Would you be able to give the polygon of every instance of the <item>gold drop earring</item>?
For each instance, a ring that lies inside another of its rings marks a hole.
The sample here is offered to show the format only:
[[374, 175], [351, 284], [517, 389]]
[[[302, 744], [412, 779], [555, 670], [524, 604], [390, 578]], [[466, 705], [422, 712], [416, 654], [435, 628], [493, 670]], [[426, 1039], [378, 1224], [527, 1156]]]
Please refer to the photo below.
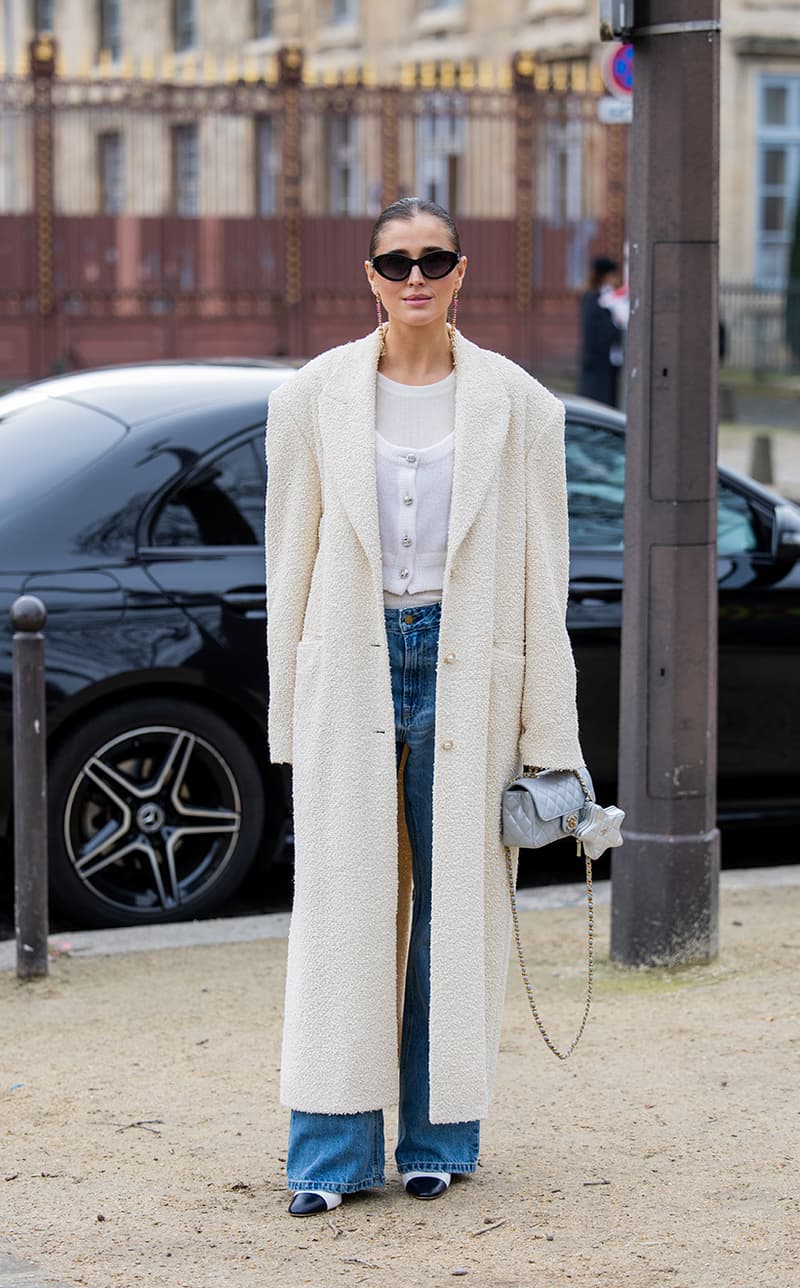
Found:
[[456, 291], [452, 297], [451, 306], [451, 320], [447, 325], [448, 335], [453, 364], [455, 368], [456, 362], [456, 325], [458, 302], [458, 291]]
[[386, 336], [387, 323], [385, 325], [382, 319], [381, 303], [381, 298], [378, 292], [375, 292], [376, 307], [378, 331], [380, 336], [380, 344], [379, 357], [383, 356], [385, 352]]

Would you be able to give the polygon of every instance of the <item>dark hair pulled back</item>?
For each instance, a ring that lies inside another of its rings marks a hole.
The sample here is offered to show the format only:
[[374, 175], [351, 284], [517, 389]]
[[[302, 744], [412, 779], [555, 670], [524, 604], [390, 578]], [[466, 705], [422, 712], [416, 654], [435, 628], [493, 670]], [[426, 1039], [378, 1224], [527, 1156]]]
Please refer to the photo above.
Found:
[[431, 214], [441, 221], [447, 229], [453, 244], [454, 251], [461, 257], [460, 239], [456, 225], [449, 213], [435, 202], [414, 196], [401, 198], [388, 206], [379, 215], [372, 230], [369, 249], [369, 258], [374, 258], [380, 233], [385, 225], [396, 220], [410, 220], [419, 213]]

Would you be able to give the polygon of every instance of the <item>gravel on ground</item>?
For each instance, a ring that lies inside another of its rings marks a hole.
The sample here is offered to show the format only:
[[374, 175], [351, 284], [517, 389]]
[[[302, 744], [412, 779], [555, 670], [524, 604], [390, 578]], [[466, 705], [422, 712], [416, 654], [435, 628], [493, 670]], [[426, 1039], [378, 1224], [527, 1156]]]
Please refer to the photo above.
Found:
[[[389, 1165], [386, 1190], [352, 1198], [328, 1215], [298, 1221], [288, 1216], [283, 1171], [288, 1113], [277, 1102], [285, 940], [278, 939], [90, 958], [57, 957], [46, 981], [22, 985], [9, 970], [0, 975], [3, 1041], [0, 1057], [0, 1221], [7, 1253], [40, 1267], [36, 1283], [86, 1288], [349, 1288], [440, 1288], [454, 1282], [489, 1288], [799, 1288], [800, 1256], [798, 953], [800, 949], [800, 887], [724, 890], [720, 955], [712, 964], [677, 970], [625, 970], [599, 952], [592, 1014], [583, 1042], [569, 1062], [557, 1062], [532, 1027], [516, 964], [512, 959], [495, 1102], [483, 1133], [481, 1166], [434, 1204], [407, 1198]], [[559, 1041], [569, 1039], [582, 1007], [584, 918], [580, 907], [522, 913], [523, 932], [540, 1009]], [[599, 943], [607, 942], [608, 909], [598, 909]]]

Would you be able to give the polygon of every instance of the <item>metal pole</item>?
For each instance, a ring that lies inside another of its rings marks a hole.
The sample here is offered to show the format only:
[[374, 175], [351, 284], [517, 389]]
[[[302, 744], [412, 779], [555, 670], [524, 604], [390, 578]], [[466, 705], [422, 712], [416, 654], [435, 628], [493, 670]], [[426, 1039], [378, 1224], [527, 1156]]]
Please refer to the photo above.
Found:
[[303, 73], [303, 53], [301, 47], [281, 48], [278, 53], [279, 80], [283, 106], [283, 154], [282, 159], [284, 224], [285, 230], [285, 324], [282, 340], [282, 352], [293, 356], [307, 354], [308, 319], [305, 315], [302, 269], [303, 220], [302, 199], [302, 133], [301, 104]]
[[[16, 179], [16, 154], [17, 138], [15, 132], [15, 118], [11, 105], [12, 101], [9, 95], [9, 101], [4, 117], [3, 126], [5, 159], [3, 168], [5, 179], [1, 211], [6, 214], [15, 213]], [[16, 51], [15, 44], [14, 19], [12, 11], [12, 0], [4, 0], [4, 49], [5, 73], [10, 82], [15, 72]]]
[[716, 467], [718, 324], [717, 320], [719, 0], [636, 0], [634, 32], [636, 82], [630, 144], [629, 222], [632, 309], [628, 348], [629, 375], [620, 731], [619, 794], [626, 811], [625, 844], [613, 861], [611, 954], [615, 960], [634, 965], [679, 964], [712, 959], [718, 948], [719, 834], [715, 824], [717, 638]]
[[57, 354], [57, 341], [55, 321], [54, 226], [54, 124], [53, 91], [56, 49], [54, 40], [48, 32], [30, 41], [30, 63], [34, 94], [33, 122], [34, 126], [34, 201], [35, 205], [38, 325], [37, 375], [50, 374]]
[[23, 980], [46, 976], [48, 969], [48, 911], [44, 637], [42, 632], [46, 619], [46, 609], [38, 598], [26, 594], [13, 602], [9, 616], [13, 629], [13, 725], [15, 897], [15, 919], [18, 977]]
[[515, 128], [514, 150], [515, 208], [515, 299], [509, 306], [514, 309], [514, 348], [508, 353], [514, 360], [530, 369], [535, 369], [538, 357], [533, 351], [533, 284], [532, 280], [533, 230], [535, 203], [533, 177], [535, 173], [537, 117], [540, 111], [535, 92], [535, 62], [530, 54], [518, 54], [512, 62], [513, 105]]

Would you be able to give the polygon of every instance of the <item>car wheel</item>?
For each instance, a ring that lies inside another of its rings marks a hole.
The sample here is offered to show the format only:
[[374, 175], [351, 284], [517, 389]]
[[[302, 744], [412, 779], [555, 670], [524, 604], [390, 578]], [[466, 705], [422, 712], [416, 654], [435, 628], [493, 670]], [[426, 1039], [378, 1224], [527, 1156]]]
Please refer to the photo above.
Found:
[[188, 919], [211, 912], [241, 884], [260, 846], [264, 822], [263, 782], [252, 754], [239, 734], [213, 713], [183, 701], [149, 699], [125, 704], [91, 717], [56, 749], [49, 772], [51, 897], [61, 916], [81, 925], [131, 925]]

